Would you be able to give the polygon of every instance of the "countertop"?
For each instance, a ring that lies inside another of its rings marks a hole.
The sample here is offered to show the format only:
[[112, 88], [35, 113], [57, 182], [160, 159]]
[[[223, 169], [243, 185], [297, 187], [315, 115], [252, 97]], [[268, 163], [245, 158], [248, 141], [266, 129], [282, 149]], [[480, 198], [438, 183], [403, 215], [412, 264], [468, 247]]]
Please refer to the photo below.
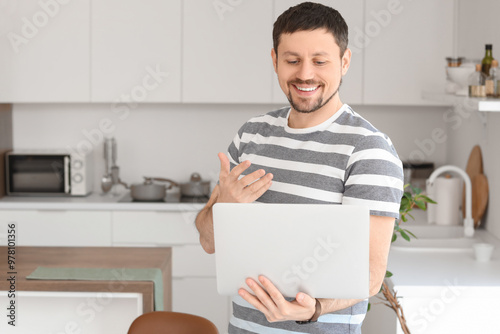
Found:
[[128, 192], [123, 192], [116, 194], [103, 194], [96, 192], [84, 197], [31, 197], [5, 196], [0, 199], [0, 210], [81, 210], [104, 211], [179, 211], [199, 211], [204, 207], [204, 203], [179, 203], [179, 193], [174, 193], [168, 194], [165, 202], [120, 202], [124, 197], [128, 196]]
[[[389, 257], [388, 268], [393, 274], [391, 280], [400, 295], [417, 294], [417, 295], [434, 293], [432, 287], [441, 290], [443, 286], [456, 287], [465, 287], [476, 295], [486, 291], [491, 294], [493, 290], [500, 298], [500, 240], [486, 230], [479, 227], [474, 233], [483, 241], [494, 244], [495, 248], [491, 260], [487, 262], [479, 262], [475, 260], [473, 249], [453, 250], [418, 250], [409, 248], [405, 249], [391, 249]], [[425, 213], [416, 212], [415, 216], [416, 222], [402, 223], [401, 227], [411, 230], [412, 225], [425, 224]]]

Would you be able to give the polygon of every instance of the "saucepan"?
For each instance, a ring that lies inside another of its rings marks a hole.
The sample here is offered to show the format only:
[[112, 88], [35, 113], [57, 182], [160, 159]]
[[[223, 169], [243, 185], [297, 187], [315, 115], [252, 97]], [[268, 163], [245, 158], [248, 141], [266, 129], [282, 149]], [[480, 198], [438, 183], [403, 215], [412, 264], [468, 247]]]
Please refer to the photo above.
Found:
[[[179, 186], [177, 183], [169, 179], [156, 177], [144, 177], [144, 182], [139, 184], [133, 184], [130, 188], [130, 193], [132, 198], [137, 201], [158, 201], [163, 200], [166, 196], [166, 192], [174, 186]], [[168, 187], [162, 183], [156, 183], [153, 181], [168, 182]]]
[[183, 183], [180, 185], [181, 193], [184, 196], [198, 197], [205, 196], [210, 196], [210, 181], [206, 181], [202, 180], [199, 173], [193, 173], [190, 178], [190, 181], [186, 183]]

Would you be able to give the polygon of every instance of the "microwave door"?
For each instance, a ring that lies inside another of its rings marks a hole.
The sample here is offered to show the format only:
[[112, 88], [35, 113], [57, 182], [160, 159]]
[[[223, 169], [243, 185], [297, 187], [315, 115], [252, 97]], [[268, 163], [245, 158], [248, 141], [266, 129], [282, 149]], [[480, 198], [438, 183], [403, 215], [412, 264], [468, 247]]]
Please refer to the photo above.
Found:
[[68, 156], [62, 155], [32, 155], [26, 156], [22, 155], [16, 156], [14, 155], [9, 157], [9, 185], [8, 189], [10, 194], [64, 194], [69, 193], [69, 180], [65, 180], [69, 177], [69, 162], [67, 163]]

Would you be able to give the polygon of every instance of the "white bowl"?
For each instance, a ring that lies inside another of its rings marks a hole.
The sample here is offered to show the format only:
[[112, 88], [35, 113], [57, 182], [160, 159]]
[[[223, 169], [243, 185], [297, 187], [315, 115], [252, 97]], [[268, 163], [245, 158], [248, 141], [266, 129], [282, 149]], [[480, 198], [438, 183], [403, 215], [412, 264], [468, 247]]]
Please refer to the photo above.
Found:
[[493, 244], [485, 243], [475, 243], [473, 246], [475, 254], [476, 260], [480, 262], [488, 262], [490, 259], [492, 255], [494, 249], [494, 245]]
[[475, 68], [470, 66], [461, 66], [457, 67], [445, 67], [449, 78], [460, 87], [457, 92], [457, 95], [468, 95], [468, 80], [470, 75], [475, 72]]

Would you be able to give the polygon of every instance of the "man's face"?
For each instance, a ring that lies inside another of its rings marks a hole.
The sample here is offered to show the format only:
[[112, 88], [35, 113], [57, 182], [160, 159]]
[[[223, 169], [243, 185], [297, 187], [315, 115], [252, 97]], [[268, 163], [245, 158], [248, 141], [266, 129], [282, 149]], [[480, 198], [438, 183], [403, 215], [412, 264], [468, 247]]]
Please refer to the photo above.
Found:
[[287, 97], [293, 109], [299, 112], [308, 113], [318, 110], [333, 99], [338, 101], [338, 96], [334, 99], [339, 89], [342, 77], [347, 71], [349, 66], [351, 53], [347, 49], [341, 59], [339, 47], [332, 34], [325, 29], [318, 29], [310, 31], [300, 31], [290, 34], [282, 34], [278, 48], [278, 55], [273, 48], [272, 56], [275, 69], [281, 88]]

